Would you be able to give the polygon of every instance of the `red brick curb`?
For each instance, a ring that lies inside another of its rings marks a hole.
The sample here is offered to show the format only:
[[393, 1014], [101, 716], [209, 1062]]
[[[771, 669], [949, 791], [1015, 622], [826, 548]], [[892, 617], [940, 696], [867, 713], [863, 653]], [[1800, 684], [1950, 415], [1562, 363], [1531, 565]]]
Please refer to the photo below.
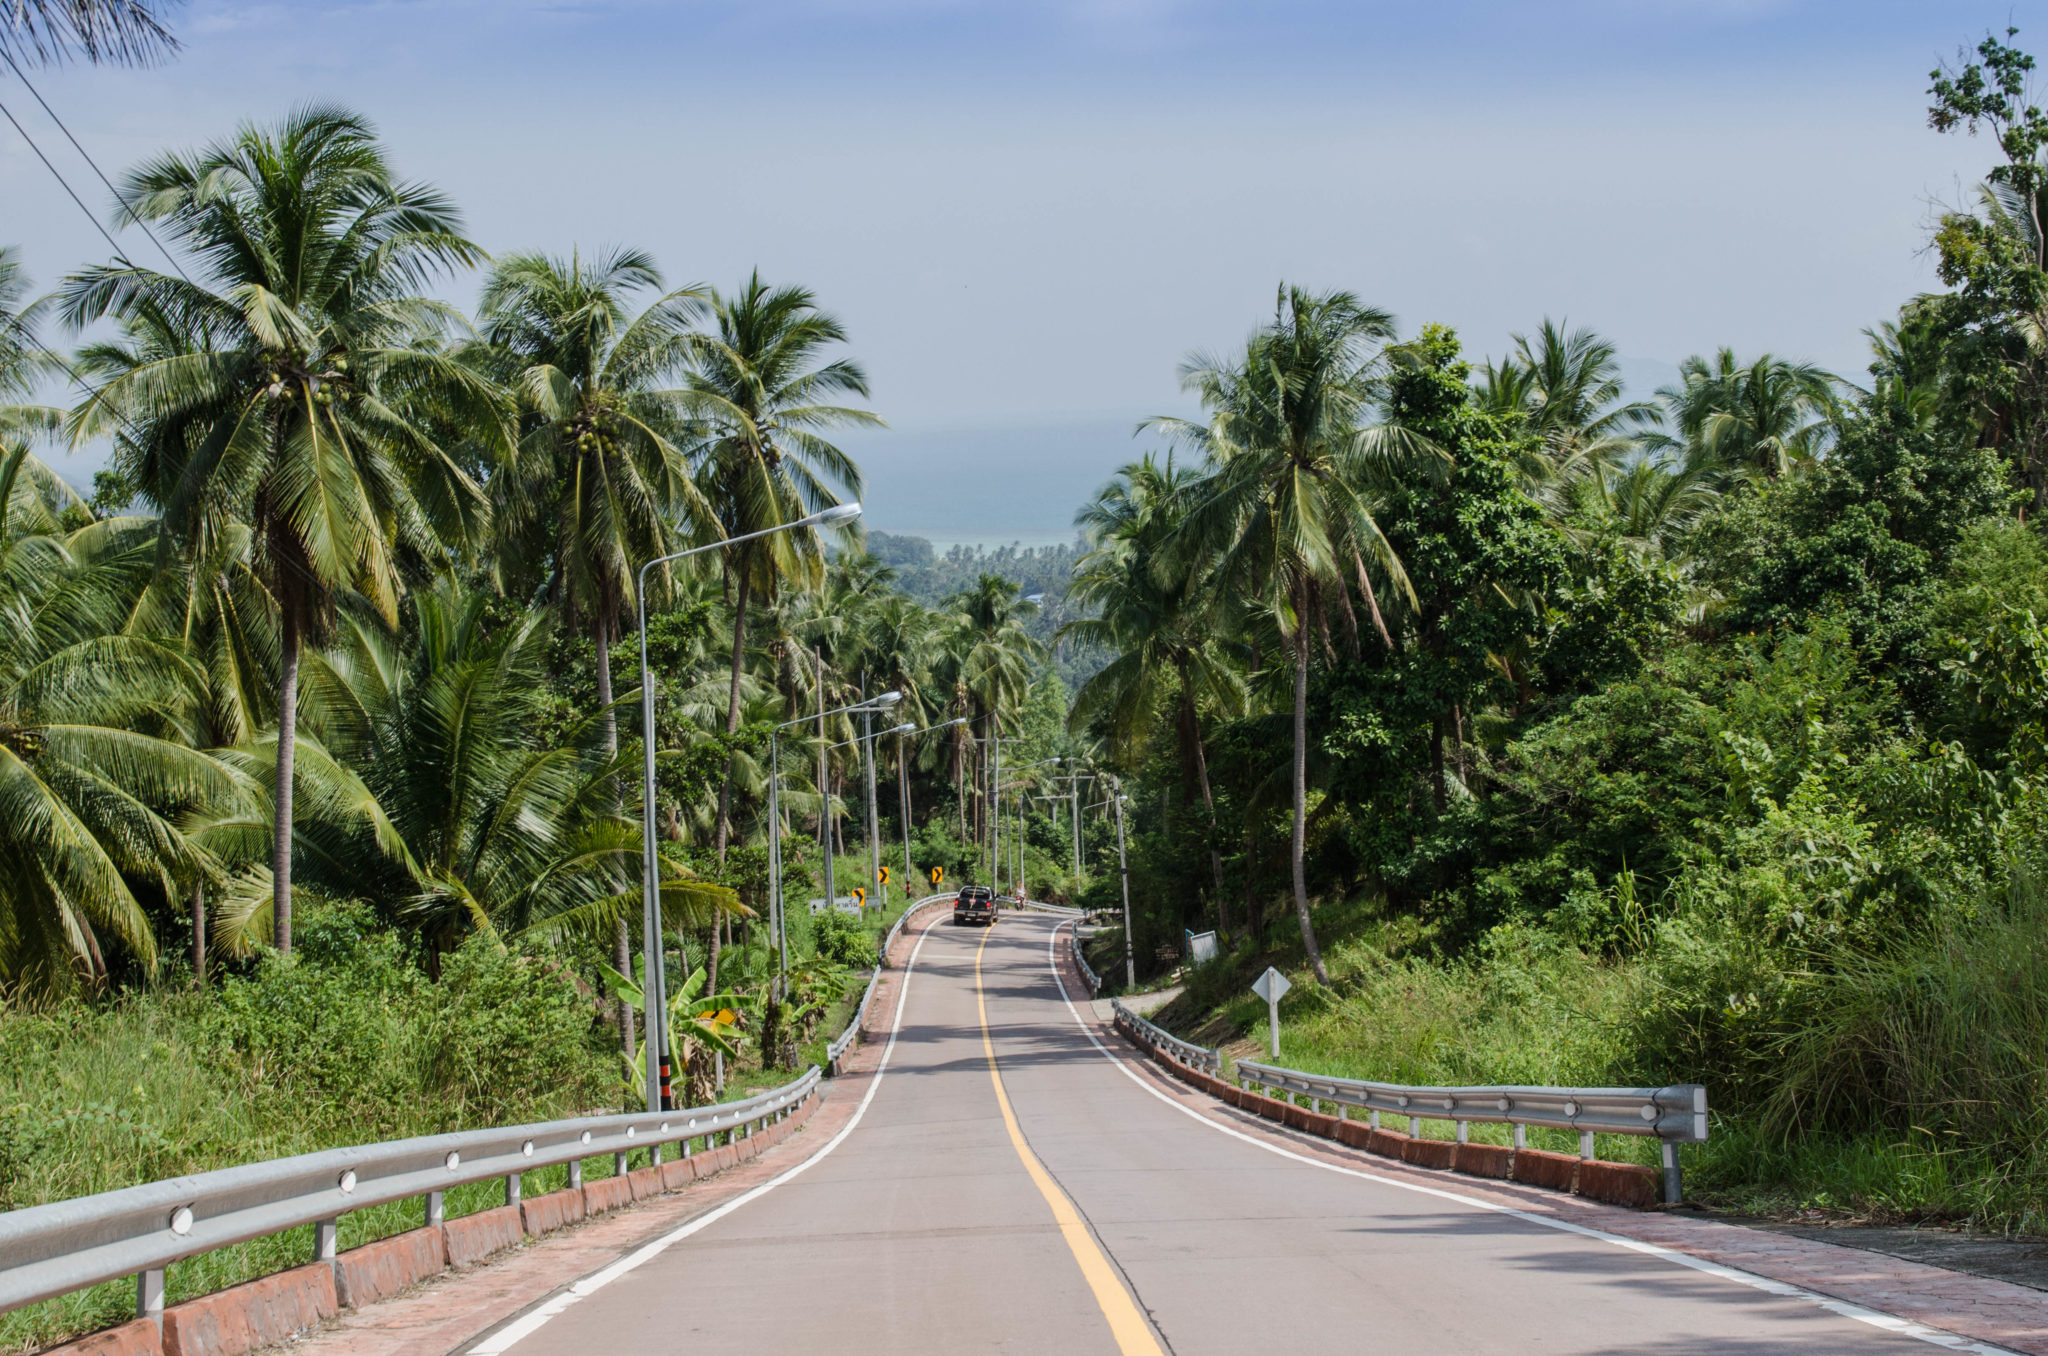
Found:
[[[1392, 1143], [1408, 1137], [1346, 1121], [1343, 1143], [1360, 1148], [1359, 1131], [1366, 1131], [1375, 1146], [1371, 1162], [1328, 1140], [1281, 1129], [1277, 1123], [1214, 1100], [1110, 1038], [1115, 1024], [1093, 1016], [1083, 1013], [1109, 1056], [1172, 1102], [1238, 1133], [1272, 1143], [1302, 1157], [1420, 1187], [1451, 1191], [1480, 1203], [1620, 1237], [1801, 1289], [1972, 1340], [2035, 1356], [2048, 1356], [2048, 1293], [1852, 1247], [1752, 1229], [1683, 1212], [1644, 1211], [1478, 1175], [1465, 1182], [1447, 1181], [1440, 1173], [1403, 1163]], [[1070, 995], [1087, 992], [1064, 954], [1061, 962]], [[1513, 1157], [1517, 1166], [1543, 1162], [1527, 1149]], [[1580, 1171], [1585, 1165], [1571, 1155], [1548, 1155]]]
[[321, 1320], [334, 1318], [339, 1309], [332, 1264], [320, 1262], [253, 1280], [164, 1310], [161, 1335], [163, 1356], [237, 1356], [283, 1340], [315, 1327]]
[[[409, 1231], [338, 1254], [334, 1262], [338, 1302], [345, 1308], [358, 1308], [390, 1297], [446, 1269], [449, 1263], [444, 1230], [430, 1227]], [[551, 1199], [542, 1196], [534, 1204]]]
[[147, 1319], [139, 1319], [120, 1326], [102, 1331], [45, 1351], [41, 1356], [159, 1356], [162, 1350], [159, 1331], [155, 1322]]

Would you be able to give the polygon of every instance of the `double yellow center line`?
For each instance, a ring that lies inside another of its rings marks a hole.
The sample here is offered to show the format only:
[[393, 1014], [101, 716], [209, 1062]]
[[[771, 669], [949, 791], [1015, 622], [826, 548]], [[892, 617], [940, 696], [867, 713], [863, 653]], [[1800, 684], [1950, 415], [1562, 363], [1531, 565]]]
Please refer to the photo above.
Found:
[[1024, 1137], [1005, 1090], [989, 1030], [982, 980], [982, 955], [988, 941], [994, 934], [993, 928], [985, 934], [975, 953], [976, 997], [982, 1040], [997, 1103], [1011, 1142], [1031, 1180], [1052, 1211], [1063, 1238], [1079, 1266], [1123, 1356], [1165, 1356], [1148, 1323], [1071, 1200], [1035, 1156]]

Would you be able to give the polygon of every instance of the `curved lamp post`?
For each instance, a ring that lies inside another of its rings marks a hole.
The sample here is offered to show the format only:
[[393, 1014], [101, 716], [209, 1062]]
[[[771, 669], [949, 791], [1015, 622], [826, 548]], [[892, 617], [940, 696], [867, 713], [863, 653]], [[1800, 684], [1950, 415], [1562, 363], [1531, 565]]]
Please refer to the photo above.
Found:
[[637, 600], [643, 743], [643, 953], [647, 1103], [648, 1111], [669, 1109], [668, 1068], [670, 1052], [666, 1047], [666, 1024], [661, 1018], [665, 1002], [656, 845], [653, 827], [653, 810], [656, 790], [654, 689], [647, 656], [646, 594], [648, 573], [656, 566], [794, 529], [837, 525], [858, 518], [862, 511], [858, 502], [828, 507], [796, 521], [658, 557], [643, 563], [638, 572]]

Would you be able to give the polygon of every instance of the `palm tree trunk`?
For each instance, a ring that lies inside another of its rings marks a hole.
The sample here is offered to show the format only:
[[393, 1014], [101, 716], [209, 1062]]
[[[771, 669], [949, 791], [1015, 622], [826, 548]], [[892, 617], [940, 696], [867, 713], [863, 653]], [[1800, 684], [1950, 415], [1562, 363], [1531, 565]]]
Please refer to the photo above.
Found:
[[1306, 776], [1306, 709], [1309, 645], [1305, 609], [1298, 609], [1295, 642], [1295, 673], [1293, 719], [1294, 752], [1292, 774], [1293, 805], [1291, 859], [1294, 900], [1306, 953], [1317, 983], [1328, 985], [1329, 977], [1317, 943], [1310, 914], [1305, 882]]
[[[739, 701], [744, 658], [744, 634], [750, 577], [742, 560], [735, 605], [728, 711], [725, 732], [729, 737], [737, 731], [740, 717]], [[716, 849], [720, 867], [725, 862], [730, 826], [730, 795], [736, 756], [730, 751], [721, 784], [716, 834]]]
[[1197, 725], [1192, 745], [1198, 784], [1209, 823], [1209, 853], [1216, 892], [1218, 924], [1219, 931], [1227, 931], [1226, 890], [1220, 851], [1215, 842], [1215, 810], [1212, 789], [1206, 763], [1206, 754]]
[[291, 898], [296, 719], [296, 704], [301, 642], [299, 610], [288, 596], [281, 610], [281, 651], [272, 860], [273, 884], [273, 943], [280, 954], [289, 954], [291, 941]]
[[903, 887], [907, 898], [915, 897], [911, 881], [912, 866], [909, 845], [911, 829], [911, 796], [908, 778], [903, 736], [899, 735], [897, 739], [897, 767], [899, 783], [901, 826], [905, 850]]
[[[618, 736], [616, 714], [613, 708], [613, 685], [609, 652], [610, 619], [601, 607], [592, 627], [596, 651], [598, 699], [602, 713], [603, 750], [608, 761], [618, 753]], [[614, 968], [622, 975], [631, 978], [631, 942], [627, 919], [622, 915], [615, 922], [613, 942]], [[631, 1005], [624, 997], [615, 999], [615, 1019], [619, 1029], [621, 1050], [630, 1062], [635, 1056], [634, 1018]]]
[[1444, 723], [1440, 715], [1432, 723], [1430, 741], [1432, 795], [1435, 809], [1438, 815], [1444, 814], [1447, 808], [1447, 790], [1445, 780], [1444, 739]]
[[195, 986], [204, 987], [207, 955], [204, 882], [194, 884], [191, 897], [192, 961]]

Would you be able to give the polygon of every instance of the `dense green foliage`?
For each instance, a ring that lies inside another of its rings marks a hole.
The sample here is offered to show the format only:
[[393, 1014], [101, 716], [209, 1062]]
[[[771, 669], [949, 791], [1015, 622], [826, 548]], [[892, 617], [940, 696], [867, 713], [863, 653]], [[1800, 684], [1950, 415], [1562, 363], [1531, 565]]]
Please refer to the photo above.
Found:
[[[1241, 988], [1269, 960], [1305, 970], [1283, 1018], [1295, 1058], [1336, 1071], [1427, 1081], [1707, 1082], [1721, 1121], [1694, 1181], [1712, 1195], [2038, 1229], [2048, 1220], [2047, 1133], [2033, 1107], [2048, 1063], [2039, 881], [2048, 867], [2043, 703], [2048, 701], [2048, 555], [2039, 536], [2045, 268], [2036, 202], [2048, 184], [2048, 119], [2024, 103], [2025, 55], [1992, 37], [1962, 69], [1935, 73], [1930, 121], [1941, 132], [1990, 124], [2003, 154], [1977, 203], [1942, 218], [1935, 241], [1948, 291], [1912, 299], [1875, 330], [1868, 388], [1773, 355], [1695, 357], [1654, 400], [1625, 402], [1606, 341], [1549, 323], [1474, 374], [1449, 331], [1431, 325], [1347, 372], [1301, 362], [1308, 317], [1355, 302], [1291, 295], [1240, 352], [1187, 369], [1214, 420], [1184, 437], [1199, 459], [1170, 478], [1151, 460], [1130, 467], [1080, 519], [1093, 535], [1075, 576], [1102, 614], [1071, 629], [1110, 640], [1119, 655], [1077, 695], [1074, 730], [1098, 738], [1133, 794], [1137, 954], [1164, 970], [1186, 929], [1221, 928], [1227, 949], [1170, 1015], [1225, 1042], [1254, 1036], [1264, 1017]], [[1241, 534], [1280, 513], [1294, 536], [1246, 570], [1244, 542], [1207, 530], [1221, 511]], [[1354, 501], [1302, 487], [1349, 448], [1391, 454], [1347, 472]], [[1273, 751], [1288, 739], [1288, 687], [1306, 695], [1292, 732], [1302, 783], [1291, 793]], [[1296, 480], [1247, 492], [1240, 464], [1289, 461]], [[1236, 682], [1186, 665], [1188, 636]], [[1273, 381], [1287, 419], [1244, 397]], [[1346, 537], [1384, 549], [1320, 563]]]

